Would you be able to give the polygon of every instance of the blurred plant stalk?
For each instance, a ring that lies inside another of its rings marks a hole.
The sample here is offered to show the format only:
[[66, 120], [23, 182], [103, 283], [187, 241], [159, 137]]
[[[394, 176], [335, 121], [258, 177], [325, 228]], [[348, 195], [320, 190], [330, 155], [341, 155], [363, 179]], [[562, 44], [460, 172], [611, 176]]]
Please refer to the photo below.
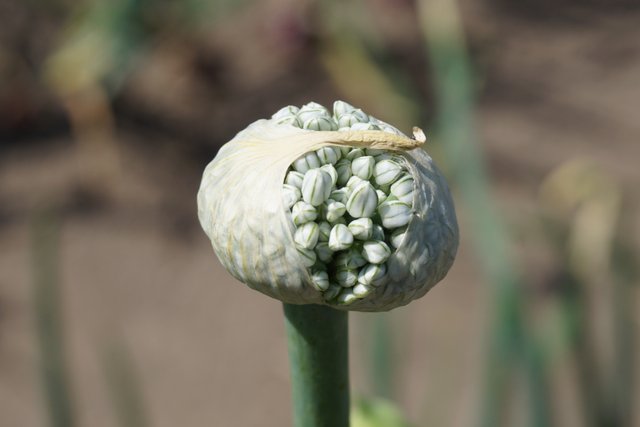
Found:
[[35, 315], [35, 322], [39, 353], [40, 371], [45, 397], [48, 407], [49, 423], [50, 427], [72, 427], [76, 425], [74, 410], [70, 386], [70, 379], [65, 359], [65, 346], [59, 288], [58, 256], [59, 226], [57, 219], [52, 211], [41, 211], [36, 214], [32, 223], [33, 285], [32, 296]]
[[618, 184], [600, 170], [594, 162], [584, 159], [576, 159], [563, 164], [546, 178], [541, 188], [540, 198], [545, 224], [561, 264], [558, 303], [561, 317], [566, 323], [563, 329], [567, 331], [564, 344], [575, 363], [576, 388], [581, 399], [584, 425], [589, 427], [620, 426], [632, 426], [635, 362], [636, 323], [637, 319], [633, 286], [638, 276], [633, 271], [633, 256], [624, 255], [623, 243], [617, 233], [622, 203], [622, 194]]
[[437, 132], [450, 171], [460, 191], [467, 210], [471, 212], [467, 229], [471, 231], [474, 245], [489, 286], [493, 317], [490, 333], [482, 411], [477, 424], [488, 427], [504, 425], [513, 394], [507, 390], [519, 366], [524, 368], [529, 401], [528, 425], [544, 427], [551, 425], [546, 389], [546, 370], [537, 342], [530, 337], [527, 330], [522, 282], [510, 250], [507, 235], [490, 193], [483, 157], [478, 145], [473, 121], [474, 95], [472, 72], [465, 44], [459, 9], [456, 2], [451, 0], [423, 0], [418, 3], [419, 16], [432, 66], [432, 77], [438, 105]]

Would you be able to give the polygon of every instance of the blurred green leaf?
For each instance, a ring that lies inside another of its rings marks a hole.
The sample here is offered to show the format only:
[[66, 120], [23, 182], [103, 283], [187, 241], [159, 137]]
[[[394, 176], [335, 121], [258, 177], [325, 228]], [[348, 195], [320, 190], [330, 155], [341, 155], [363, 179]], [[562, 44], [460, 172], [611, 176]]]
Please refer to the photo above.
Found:
[[362, 398], [355, 401], [352, 407], [351, 416], [351, 427], [410, 427], [410, 424], [406, 421], [397, 407], [390, 402], [382, 399], [374, 399]]

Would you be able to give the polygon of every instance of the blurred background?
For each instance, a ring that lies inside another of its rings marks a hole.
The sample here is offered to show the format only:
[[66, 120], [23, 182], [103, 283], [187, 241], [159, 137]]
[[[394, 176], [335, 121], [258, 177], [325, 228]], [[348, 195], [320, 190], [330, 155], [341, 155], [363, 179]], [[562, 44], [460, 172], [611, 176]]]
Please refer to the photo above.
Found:
[[461, 245], [456, 262], [446, 279], [421, 300], [387, 314], [351, 314], [351, 364], [357, 426], [640, 426], [638, 276], [640, 153], [640, 4], [632, 0], [351, 0], [347, 1], [101, 0], [0, 0], [0, 426], [47, 426], [288, 426], [291, 410], [287, 354], [281, 305], [234, 281], [220, 266], [197, 222], [195, 199], [201, 173], [221, 145], [246, 125], [289, 104], [349, 102], [409, 133], [414, 124], [427, 130], [427, 149], [443, 170], [453, 190], [461, 229]]

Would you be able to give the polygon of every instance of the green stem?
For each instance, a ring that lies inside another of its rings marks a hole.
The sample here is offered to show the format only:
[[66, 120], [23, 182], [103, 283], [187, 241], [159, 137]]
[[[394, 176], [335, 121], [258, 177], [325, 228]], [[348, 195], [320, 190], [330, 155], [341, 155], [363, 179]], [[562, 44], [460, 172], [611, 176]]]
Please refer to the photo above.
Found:
[[348, 317], [347, 313], [327, 307], [315, 305], [298, 305], [284, 304], [290, 363], [294, 419], [294, 427], [349, 427], [349, 420]]

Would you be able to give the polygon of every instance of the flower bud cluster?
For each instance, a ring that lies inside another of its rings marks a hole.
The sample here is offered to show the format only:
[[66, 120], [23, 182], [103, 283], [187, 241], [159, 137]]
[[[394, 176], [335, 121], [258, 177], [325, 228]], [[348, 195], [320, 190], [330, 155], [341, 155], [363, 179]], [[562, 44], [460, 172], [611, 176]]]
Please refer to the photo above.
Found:
[[[407, 227], [413, 216], [414, 180], [403, 156], [389, 151], [339, 146], [326, 146], [314, 151], [308, 152], [294, 161], [287, 172], [282, 188], [282, 197], [295, 226], [294, 240], [296, 248], [309, 272], [312, 283], [326, 301], [347, 305], [370, 294], [375, 288], [384, 284], [387, 278], [387, 260], [403, 242]], [[300, 108], [293, 106], [285, 107], [272, 116], [272, 120], [304, 129], [324, 131], [344, 130], [380, 130], [401, 135], [397, 129], [342, 101], [336, 101], [332, 113], [318, 103], [309, 103]]]

